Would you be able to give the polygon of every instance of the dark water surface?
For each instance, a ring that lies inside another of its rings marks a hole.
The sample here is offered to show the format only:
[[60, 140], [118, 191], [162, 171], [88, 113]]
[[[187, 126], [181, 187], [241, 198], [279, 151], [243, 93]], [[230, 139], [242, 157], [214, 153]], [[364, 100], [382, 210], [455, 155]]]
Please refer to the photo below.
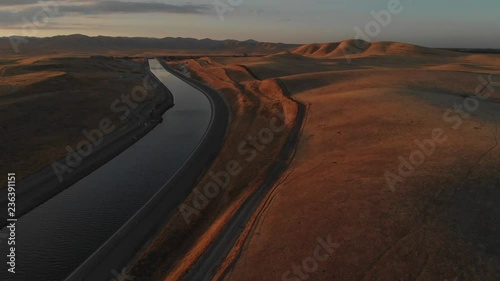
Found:
[[[17, 220], [16, 229], [16, 274], [7, 273], [6, 255], [8, 247], [6, 240], [0, 241], [0, 248], [3, 264], [0, 274], [0, 280], [63, 280], [143, 206], [151, 197], [185, 162], [200, 142], [208, 128], [212, 115], [211, 104], [204, 94], [168, 72], [155, 60], [150, 60], [150, 69], [171, 91], [174, 97], [175, 106], [162, 115], [165, 120], [144, 137], [109, 162], [61, 193]], [[8, 232], [3, 228], [2, 233]]]

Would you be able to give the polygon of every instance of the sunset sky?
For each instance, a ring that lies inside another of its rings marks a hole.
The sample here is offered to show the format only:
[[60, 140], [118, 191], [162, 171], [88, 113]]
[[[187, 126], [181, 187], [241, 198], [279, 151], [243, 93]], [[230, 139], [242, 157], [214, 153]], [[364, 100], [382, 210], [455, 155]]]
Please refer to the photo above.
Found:
[[[263, 41], [295, 43], [330, 42], [353, 38], [355, 34], [355, 26], [364, 30], [366, 25], [374, 19], [371, 11], [379, 11], [387, 8], [389, 2], [398, 0], [240, 0], [145, 1], [133, 0], [122, 1], [70, 0], [48, 1], [44, 4], [36, 0], [0, 0], [0, 36], [18, 35], [43, 37], [57, 35], [74, 34], [143, 37], [185, 37], [241, 40], [252, 39]], [[371, 41], [400, 41], [434, 47], [469, 47], [500, 48], [500, 0], [479, 0], [475, 1], [455, 0], [400, 0], [401, 13], [392, 15], [390, 23], [385, 27], [381, 27], [379, 34], [370, 38]]]

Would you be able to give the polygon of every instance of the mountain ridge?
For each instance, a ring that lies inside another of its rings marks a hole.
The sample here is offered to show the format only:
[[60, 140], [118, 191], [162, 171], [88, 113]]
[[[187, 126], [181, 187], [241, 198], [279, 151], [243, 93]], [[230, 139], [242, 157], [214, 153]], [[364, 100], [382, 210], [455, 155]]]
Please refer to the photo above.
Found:
[[201, 52], [205, 51], [217, 53], [228, 53], [241, 54], [245, 53], [254, 54], [269, 54], [287, 50], [300, 46], [299, 44], [288, 44], [282, 43], [260, 42], [251, 39], [244, 41], [233, 40], [233, 39], [222, 40], [186, 38], [176, 37], [155, 38], [147, 37], [122, 37], [100, 36], [89, 36], [78, 34], [71, 35], [61, 35], [50, 37], [21, 37], [17, 36], [5, 37], [0, 37], [0, 54], [14, 53], [16, 44], [20, 54], [68, 52], [73, 53], [108, 54], [115, 52], [135, 53], [160, 51], [165, 52], [171, 51], [176, 52], [181, 51], [190, 52]]

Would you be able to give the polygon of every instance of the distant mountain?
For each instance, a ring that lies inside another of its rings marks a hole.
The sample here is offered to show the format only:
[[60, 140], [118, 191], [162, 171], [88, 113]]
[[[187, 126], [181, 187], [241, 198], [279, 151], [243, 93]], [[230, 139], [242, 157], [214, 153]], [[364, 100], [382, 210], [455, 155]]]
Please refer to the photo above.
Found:
[[0, 38], [0, 54], [6, 55], [15, 53], [11, 41], [18, 43], [20, 54], [56, 54], [61, 52], [68, 53], [101, 54], [127, 54], [131, 55], [135, 54], [160, 52], [166, 55], [168, 52], [177, 53], [191, 53], [195, 54], [210, 53], [241, 54], [245, 53], [252, 54], [269, 54], [288, 50], [300, 46], [291, 44], [258, 42], [254, 40], [241, 41], [233, 40], [221, 40], [182, 38], [174, 38], [170, 37], [158, 39], [154, 38], [112, 37], [103, 36], [91, 37], [83, 35], [69, 35], [67, 36], [58, 36], [46, 38], [40, 38], [30, 37], [21, 39], [4, 37]]

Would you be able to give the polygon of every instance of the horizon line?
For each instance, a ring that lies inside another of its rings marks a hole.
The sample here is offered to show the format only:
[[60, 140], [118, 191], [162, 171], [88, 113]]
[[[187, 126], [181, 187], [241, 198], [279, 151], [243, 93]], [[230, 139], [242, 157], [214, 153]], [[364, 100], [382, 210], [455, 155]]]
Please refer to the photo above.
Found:
[[80, 33], [75, 33], [73, 34], [63, 34], [51, 36], [24, 36], [18, 35], [0, 36], [0, 38], [27, 38], [44, 39], [48, 39], [58, 37], [62, 37], [81, 36], [91, 38], [97, 38], [101, 37], [114, 38], [139, 39], [154, 39], [158, 40], [167, 39], [192, 39], [200, 41], [204, 40], [219, 41], [226, 41], [247, 42], [252, 41], [256, 43], [270, 43], [274, 44], [295, 45], [325, 44], [338, 43], [354, 40], [361, 40], [369, 43], [386, 42], [390, 42], [407, 44], [417, 46], [434, 49], [469, 49], [500, 50], [500, 48], [484, 47], [430, 47], [423, 45], [417, 44], [401, 41], [390, 40], [374, 41], [366, 41], [362, 39], [356, 39], [352, 38], [339, 41], [319, 42], [297, 43], [272, 42], [268, 41], [261, 41], [253, 39], [237, 40], [239, 39], [214, 39], [207, 37], [203, 38], [189, 37], [178, 37], [168, 36], [164, 37], [144, 36], [122, 36], [100, 35], [88, 35]]

